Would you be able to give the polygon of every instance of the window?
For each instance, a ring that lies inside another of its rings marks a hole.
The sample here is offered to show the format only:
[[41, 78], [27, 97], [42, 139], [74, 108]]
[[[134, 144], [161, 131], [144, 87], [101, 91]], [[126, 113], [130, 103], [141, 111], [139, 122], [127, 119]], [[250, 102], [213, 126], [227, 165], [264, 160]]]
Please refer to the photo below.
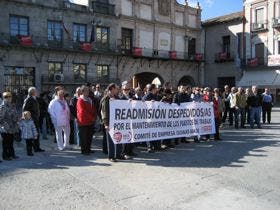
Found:
[[95, 0], [97, 1], [92, 1], [92, 8], [94, 13], [98, 13], [110, 15], [115, 15], [115, 6], [110, 4], [108, 0]]
[[133, 46], [132, 43], [132, 30], [130, 29], [122, 28], [122, 42], [121, 49], [125, 50], [129, 52], [131, 52], [132, 46]]
[[16, 91], [19, 93], [23, 91], [27, 91], [30, 86], [34, 86], [35, 84], [35, 68], [26, 67], [6, 66], [5, 65], [4, 78], [5, 76], [5, 81], [4, 85], [5, 87], [5, 91], [9, 91], [13, 92]]
[[261, 9], [256, 9], [256, 23], [264, 23], [264, 8], [259, 8]]
[[77, 82], [85, 82], [86, 80], [86, 65], [84, 64], [73, 64], [73, 65], [74, 81]]
[[26, 36], [29, 34], [29, 21], [28, 17], [19, 16], [11, 15], [10, 16], [10, 34], [11, 36], [15, 36], [19, 35]]
[[86, 42], [87, 38], [86, 40], [86, 25], [84, 24], [78, 24], [74, 23], [73, 26], [73, 38], [74, 42]]
[[63, 72], [62, 67], [62, 63], [61, 63], [51, 62], [53, 63], [49, 63], [48, 70], [49, 81], [54, 81], [54, 78], [55, 74], [62, 74]]
[[97, 27], [96, 30], [96, 46], [99, 48], [107, 48], [109, 44], [109, 28], [105, 27]]
[[61, 22], [53, 21], [48, 21], [48, 40], [51, 41], [56, 41], [61, 42], [62, 38], [62, 27]]
[[222, 37], [223, 47], [222, 51], [223, 49], [223, 53], [225, 53], [229, 54], [230, 52], [230, 36], [224, 36]]
[[97, 70], [97, 78], [102, 79], [108, 79], [109, 77], [109, 66], [107, 65], [98, 65], [96, 66]]
[[196, 40], [197, 39], [193, 38], [189, 40], [188, 43], [188, 52], [189, 56], [194, 56], [196, 53]]
[[259, 59], [258, 60], [258, 64], [260, 65], [264, 65], [264, 43], [258, 43], [260, 44], [255, 44], [255, 58]]

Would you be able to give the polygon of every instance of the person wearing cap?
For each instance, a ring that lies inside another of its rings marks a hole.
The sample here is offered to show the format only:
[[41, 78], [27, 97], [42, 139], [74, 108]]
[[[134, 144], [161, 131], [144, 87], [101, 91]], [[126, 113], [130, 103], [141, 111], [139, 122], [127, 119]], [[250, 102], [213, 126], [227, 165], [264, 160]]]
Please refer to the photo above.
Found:
[[2, 154], [2, 158], [5, 160], [10, 160], [19, 158], [15, 154], [14, 145], [13, 147], [14, 141], [14, 134], [18, 132], [19, 131], [18, 124], [17, 124], [20, 118], [15, 107], [15, 106], [12, 105], [12, 94], [9, 92], [4, 92], [3, 95], [3, 101], [1, 105], [0, 106], [0, 130], [2, 138], [2, 147], [3, 151]]

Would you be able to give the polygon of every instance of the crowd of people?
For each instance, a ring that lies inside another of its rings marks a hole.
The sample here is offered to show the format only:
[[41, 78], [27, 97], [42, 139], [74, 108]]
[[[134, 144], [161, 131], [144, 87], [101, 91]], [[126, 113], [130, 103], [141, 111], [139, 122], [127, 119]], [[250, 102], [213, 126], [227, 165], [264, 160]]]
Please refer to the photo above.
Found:
[[[135, 88], [131, 88], [127, 82], [123, 82], [120, 87], [116, 84], [112, 83], [102, 92], [100, 85], [87, 84], [76, 88], [73, 98], [62, 86], [55, 87], [54, 92], [44, 92], [39, 95], [35, 87], [30, 87], [28, 91], [28, 95], [24, 101], [20, 115], [16, 107], [12, 102], [12, 94], [9, 92], [3, 92], [0, 104], [0, 130], [2, 138], [2, 156], [3, 160], [11, 160], [19, 158], [16, 154], [13, 146], [16, 134], [20, 134], [20, 139], [26, 141], [26, 151], [28, 156], [33, 156], [35, 152], [44, 152], [40, 145], [40, 137], [45, 139], [54, 134], [54, 140], [57, 144], [58, 151], [71, 150], [73, 143], [80, 146], [82, 155], [89, 155], [94, 152], [92, 145], [93, 137], [95, 132], [101, 132], [103, 135], [103, 153], [108, 156], [109, 161], [115, 162], [119, 159], [126, 160], [138, 155], [133, 151], [136, 146], [145, 147], [149, 153], [173, 148], [180, 143], [190, 143], [190, 139], [185, 138], [160, 140], [135, 144], [114, 144], [109, 134], [110, 104], [110, 99], [129, 100], [154, 101], [160, 101], [166, 103], [175, 103], [179, 105], [186, 102], [202, 102], [211, 103], [214, 108], [214, 112], [216, 132], [213, 136], [213, 140], [222, 140], [219, 131], [221, 126], [228, 120], [230, 126], [234, 126], [236, 129], [243, 128], [248, 124], [250, 129], [255, 127], [261, 128], [261, 113], [262, 115], [262, 123], [271, 123], [271, 111], [274, 100], [267, 87], [263, 93], [259, 93], [258, 89], [255, 85], [251, 88], [233, 87], [225, 86], [223, 91], [217, 88], [213, 89], [207, 87], [203, 88], [180, 85], [175, 92], [168, 83], [163, 87], [158, 87], [154, 84], [147, 84], [143, 90], [139, 87]], [[207, 141], [211, 139], [210, 135], [192, 137], [194, 142]]]

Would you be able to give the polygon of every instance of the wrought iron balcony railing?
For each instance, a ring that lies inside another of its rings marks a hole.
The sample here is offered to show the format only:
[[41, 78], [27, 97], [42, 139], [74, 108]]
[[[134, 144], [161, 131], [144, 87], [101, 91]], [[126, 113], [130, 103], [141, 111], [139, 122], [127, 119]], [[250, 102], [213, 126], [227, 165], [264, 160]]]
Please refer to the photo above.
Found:
[[51, 40], [47, 37], [30, 35], [26, 36], [11, 36], [8, 34], [0, 34], [0, 45], [10, 45], [14, 46], [27, 47], [42, 48], [47, 49], [66, 50], [79, 51], [83, 52], [108, 53], [118, 53], [118, 50], [115, 44], [102, 44], [95, 42], [79, 42], [68, 39], [53, 39]]
[[220, 52], [220, 53], [215, 54], [215, 62], [220, 63], [225, 62], [229, 62], [234, 61], [234, 57], [233, 54], [224, 52]]
[[97, 1], [92, 1], [92, 8], [93, 12], [102, 14], [111, 15], [115, 16], [115, 5], [110, 4], [106, 3], [104, 3]]

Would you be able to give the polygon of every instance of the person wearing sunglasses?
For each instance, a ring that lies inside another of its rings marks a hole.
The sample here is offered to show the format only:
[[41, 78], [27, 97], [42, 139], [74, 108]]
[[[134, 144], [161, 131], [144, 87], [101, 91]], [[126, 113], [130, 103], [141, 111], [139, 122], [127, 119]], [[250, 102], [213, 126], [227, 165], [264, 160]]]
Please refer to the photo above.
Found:
[[20, 117], [17, 112], [16, 108], [12, 105], [12, 94], [9, 92], [4, 92], [3, 95], [3, 101], [1, 105], [0, 106], [0, 130], [3, 141], [2, 140], [2, 145], [3, 151], [2, 156], [3, 160], [10, 160], [19, 158], [15, 154], [14, 148], [13, 143], [14, 145], [14, 136], [17, 131], [18, 133], [18, 128], [17, 124]]

